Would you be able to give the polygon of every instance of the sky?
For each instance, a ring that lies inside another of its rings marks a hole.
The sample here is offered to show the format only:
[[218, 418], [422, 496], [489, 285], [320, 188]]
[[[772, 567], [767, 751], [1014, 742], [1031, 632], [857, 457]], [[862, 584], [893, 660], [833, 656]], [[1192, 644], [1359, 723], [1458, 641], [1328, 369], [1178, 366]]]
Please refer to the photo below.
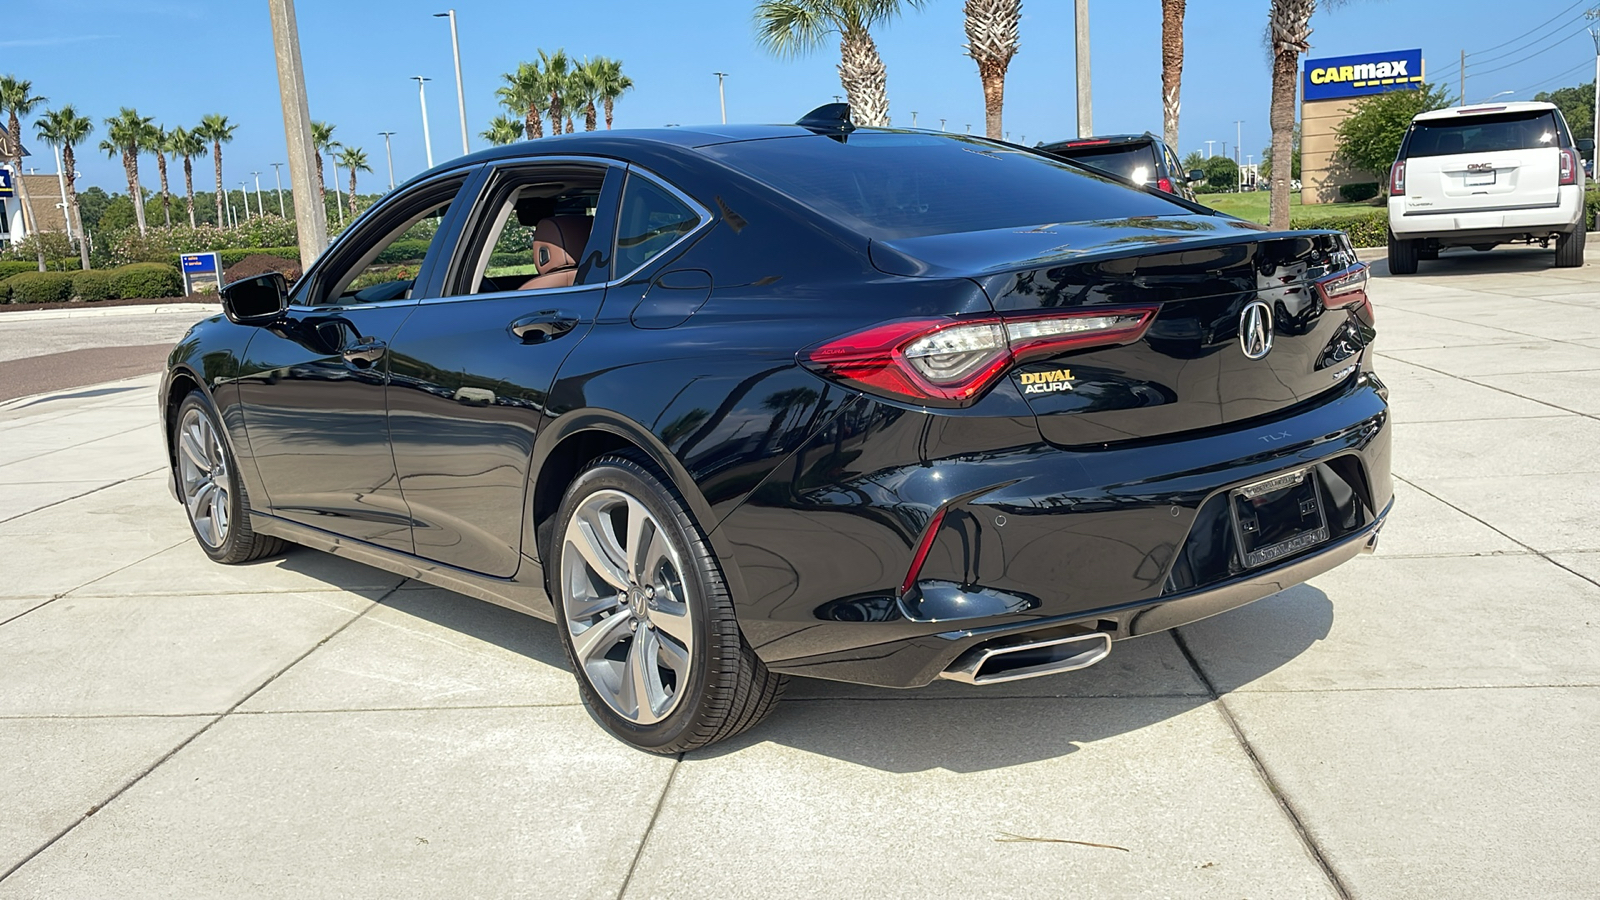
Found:
[[[436, 164], [460, 152], [460, 136], [448, 20], [431, 16], [456, 3], [471, 148], [487, 146], [477, 135], [495, 114], [498, 77], [544, 49], [618, 58], [637, 87], [616, 104], [616, 128], [705, 124], [719, 121], [716, 71], [725, 71], [729, 122], [790, 122], [839, 93], [836, 43], [799, 60], [775, 59], [754, 42], [752, 0], [590, 0], [571, 5], [490, 0], [299, 0], [297, 12], [312, 117], [336, 124], [335, 138], [366, 150], [375, 172], [360, 176], [363, 193], [387, 187], [382, 131], [393, 131], [393, 165], [400, 182], [426, 168], [416, 75], [427, 76], [429, 121]], [[286, 159], [267, 0], [4, 0], [8, 12], [0, 26], [0, 72], [30, 79], [52, 108], [68, 102], [98, 122], [91, 146], [104, 137], [102, 120], [128, 105], [165, 126], [194, 126], [205, 113], [225, 113], [241, 127], [224, 152], [225, 176], [230, 189], [261, 171], [263, 188], [273, 188], [271, 163]], [[1509, 90], [1508, 99], [1531, 99], [1535, 92], [1593, 80], [1595, 52], [1583, 13], [1596, 0], [1447, 0], [1351, 0], [1314, 15], [1311, 58], [1422, 47], [1427, 74], [1457, 94], [1460, 52], [1468, 55], [1466, 96], [1473, 104]], [[1188, 0], [1179, 151], [1231, 152], [1240, 133], [1245, 152], [1257, 158], [1269, 141], [1270, 58], [1263, 40], [1269, 0]], [[976, 66], [963, 52], [962, 0], [928, 0], [875, 33], [886, 66], [893, 122], [924, 127], [983, 133], [984, 110]], [[1094, 125], [1099, 133], [1160, 131], [1160, 0], [1089, 0]], [[1068, 138], [1076, 133], [1072, 0], [1024, 0], [1020, 51], [1009, 68], [1004, 127], [1014, 141]], [[90, 147], [79, 152], [79, 185], [126, 191], [121, 163]], [[55, 163], [27, 123], [24, 138], [34, 152], [27, 165], [52, 173]], [[210, 160], [196, 162], [197, 190], [212, 185]], [[157, 183], [153, 159], [140, 163], [144, 186]]]

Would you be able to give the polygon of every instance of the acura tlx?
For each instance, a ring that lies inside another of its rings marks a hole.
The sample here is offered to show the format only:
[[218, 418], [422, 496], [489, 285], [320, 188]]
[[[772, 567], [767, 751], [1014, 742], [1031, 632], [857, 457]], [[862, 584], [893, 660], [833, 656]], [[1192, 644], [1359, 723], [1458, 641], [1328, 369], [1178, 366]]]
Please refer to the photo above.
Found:
[[174, 481], [201, 547], [221, 564], [279, 553], [287, 542], [330, 551], [554, 622], [593, 718], [623, 741], [660, 754], [697, 748], [749, 729], [773, 708], [789, 674], [914, 689], [942, 678], [982, 686], [1087, 667], [1106, 657], [1115, 642], [1182, 625], [1280, 591], [1373, 548], [1392, 499], [1387, 391], [1373, 370], [1374, 321], [1365, 268], [1339, 231], [1275, 232], [1034, 150], [966, 135], [854, 127], [838, 105], [791, 124], [599, 132], [528, 141], [467, 156], [425, 173], [368, 209], [291, 289], [275, 274], [227, 286], [223, 314], [198, 324], [172, 353], [160, 396]]

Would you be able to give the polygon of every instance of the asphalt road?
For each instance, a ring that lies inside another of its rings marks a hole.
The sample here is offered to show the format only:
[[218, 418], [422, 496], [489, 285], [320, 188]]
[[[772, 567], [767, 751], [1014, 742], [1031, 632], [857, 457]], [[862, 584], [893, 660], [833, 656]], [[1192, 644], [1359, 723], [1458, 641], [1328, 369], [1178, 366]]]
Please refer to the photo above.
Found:
[[29, 395], [105, 382], [160, 371], [170, 348], [192, 324], [208, 313], [192, 306], [177, 312], [154, 312], [138, 308], [108, 309], [91, 316], [67, 310], [50, 313], [0, 312], [0, 402]]

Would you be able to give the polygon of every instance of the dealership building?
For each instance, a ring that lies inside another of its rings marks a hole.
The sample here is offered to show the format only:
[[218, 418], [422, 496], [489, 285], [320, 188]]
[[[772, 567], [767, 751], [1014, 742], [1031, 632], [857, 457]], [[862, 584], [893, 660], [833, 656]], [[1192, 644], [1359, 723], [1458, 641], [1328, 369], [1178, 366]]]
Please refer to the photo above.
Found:
[[1341, 202], [1340, 186], [1350, 184], [1383, 182], [1388, 174], [1352, 170], [1336, 161], [1337, 129], [1353, 112], [1363, 98], [1388, 91], [1421, 89], [1424, 77], [1422, 50], [1413, 49], [1305, 60], [1301, 82], [1301, 159], [1302, 203], [1309, 204]]

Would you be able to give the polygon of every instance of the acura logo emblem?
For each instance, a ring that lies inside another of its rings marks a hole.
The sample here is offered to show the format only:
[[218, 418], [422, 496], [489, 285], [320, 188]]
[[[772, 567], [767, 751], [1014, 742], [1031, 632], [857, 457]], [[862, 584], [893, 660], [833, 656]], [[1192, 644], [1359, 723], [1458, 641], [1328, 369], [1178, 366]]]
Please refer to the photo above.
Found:
[[1240, 318], [1239, 339], [1244, 355], [1249, 359], [1256, 360], [1264, 358], [1272, 349], [1273, 333], [1272, 309], [1267, 303], [1260, 301], [1253, 301], [1244, 308]]

